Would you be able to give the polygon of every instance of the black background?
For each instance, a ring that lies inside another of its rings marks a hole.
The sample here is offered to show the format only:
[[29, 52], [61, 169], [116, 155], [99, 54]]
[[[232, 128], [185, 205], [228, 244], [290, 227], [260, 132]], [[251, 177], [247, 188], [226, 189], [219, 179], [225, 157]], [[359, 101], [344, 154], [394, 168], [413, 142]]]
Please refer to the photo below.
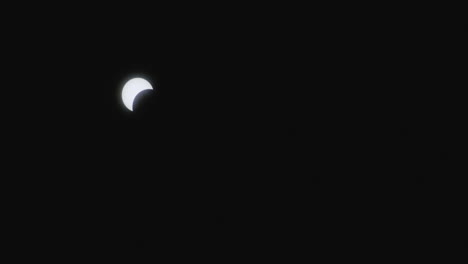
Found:
[[[358, 242], [358, 226], [380, 231], [368, 235], [365, 243], [402, 230], [413, 230], [405, 235], [407, 241], [416, 241], [425, 226], [421, 221], [425, 201], [422, 195], [425, 180], [412, 166], [415, 162], [420, 120], [413, 103], [416, 95], [411, 89], [424, 74], [415, 69], [425, 52], [414, 39], [419, 27], [405, 25], [405, 30], [387, 21], [368, 23], [378, 18], [360, 18], [350, 15], [301, 14], [279, 9], [219, 7], [208, 15], [192, 8], [166, 9], [135, 5], [127, 5], [116, 8], [78, 8], [29, 23], [6, 27], [4, 74], [10, 89], [5, 89], [3, 118], [7, 174], [5, 185], [14, 240], [22, 244], [60, 246], [67, 249], [119, 249], [118, 256], [182, 257], [187, 254], [238, 256], [240, 252], [259, 252], [263, 248], [297, 245], [296, 251], [308, 246], [317, 252]], [[155, 89], [137, 96], [134, 112], [127, 111], [121, 102], [120, 93], [125, 82], [134, 77], [144, 77]], [[298, 236], [308, 241], [306, 245], [299, 243]], [[392, 228], [384, 228], [387, 222], [392, 222]]]

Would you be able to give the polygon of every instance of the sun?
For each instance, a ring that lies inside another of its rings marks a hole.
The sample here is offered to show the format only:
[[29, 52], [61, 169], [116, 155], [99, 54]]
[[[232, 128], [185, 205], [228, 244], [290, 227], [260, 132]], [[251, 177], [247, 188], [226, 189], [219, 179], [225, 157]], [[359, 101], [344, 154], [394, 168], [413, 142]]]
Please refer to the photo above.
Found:
[[133, 107], [134, 101], [137, 95], [141, 92], [145, 90], [153, 90], [153, 88], [151, 84], [146, 80], [142, 78], [134, 78], [130, 80], [124, 85], [124, 86], [122, 90], [122, 100], [127, 109], [128, 109], [133, 112]]

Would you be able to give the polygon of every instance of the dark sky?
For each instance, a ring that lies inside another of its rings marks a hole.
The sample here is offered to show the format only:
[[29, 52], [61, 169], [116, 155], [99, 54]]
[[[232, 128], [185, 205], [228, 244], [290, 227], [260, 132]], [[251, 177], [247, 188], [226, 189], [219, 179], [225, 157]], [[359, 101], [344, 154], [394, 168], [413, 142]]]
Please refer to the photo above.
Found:
[[[8, 74], [12, 84], [19, 84], [23, 87], [13, 91], [4, 113], [9, 124], [6, 138], [14, 138], [8, 148], [16, 165], [12, 172], [23, 177], [10, 179], [22, 195], [13, 196], [16, 204], [26, 203], [29, 208], [21, 218], [26, 233], [37, 232], [42, 236], [45, 230], [37, 230], [37, 225], [66, 230], [55, 239], [67, 241], [73, 237], [94, 245], [120, 244], [127, 248], [148, 248], [157, 245], [172, 249], [189, 241], [214, 245], [223, 239], [222, 232], [237, 232], [241, 227], [226, 227], [227, 223], [249, 223], [258, 213], [255, 207], [279, 184], [280, 176], [291, 170], [291, 151], [299, 125], [297, 117], [292, 114], [291, 93], [282, 85], [294, 76], [283, 75], [289, 66], [281, 62], [284, 58], [266, 41], [257, 43], [254, 32], [246, 32], [251, 38], [240, 38], [243, 33], [224, 27], [203, 30], [203, 25], [165, 28], [139, 27], [128, 31], [115, 25], [109, 31], [100, 28], [62, 31], [46, 30], [34, 38], [35, 44], [21, 49], [13, 44], [11, 48], [21, 59], [12, 59]], [[155, 91], [142, 93], [132, 113], [122, 106], [120, 92], [126, 80], [136, 76], [145, 78], [153, 84]], [[29, 217], [40, 217], [34, 228], [28, 228]], [[318, 182], [319, 177], [314, 176], [311, 182]]]
[[[405, 170], [415, 155], [418, 128], [411, 104], [414, 94], [406, 89], [415, 83], [413, 67], [419, 59], [417, 46], [393, 37], [396, 31], [387, 25], [370, 26], [364, 31], [361, 22], [353, 24], [329, 18], [314, 18], [311, 28], [304, 23], [308, 16], [300, 15], [288, 20], [281, 16], [260, 19], [253, 10], [244, 17], [233, 11], [209, 19], [203, 16], [182, 21], [171, 16], [158, 16], [162, 11], [138, 13], [131, 8], [127, 11], [108, 11], [104, 20], [98, 11], [91, 13], [83, 23], [73, 17], [62, 16], [63, 29], [55, 23], [32, 23], [21, 32], [10, 29], [13, 36], [5, 49], [10, 55], [3, 72], [10, 88], [4, 98], [3, 113], [6, 162], [13, 167], [8, 178], [12, 211], [20, 212], [12, 218], [25, 237], [32, 236], [36, 239], [47, 236], [51, 244], [64, 243], [86, 244], [96, 248], [112, 245], [145, 254], [159, 250], [165, 253], [201, 246], [232, 255], [236, 248], [254, 248], [261, 241], [276, 241], [295, 232], [307, 232], [297, 226], [303, 224], [314, 229], [315, 238], [310, 241], [317, 251], [336, 243], [329, 235], [340, 236], [347, 232], [339, 220], [352, 214], [366, 214], [363, 208], [395, 208], [388, 197], [381, 203], [365, 198], [366, 184], [381, 184], [372, 190], [374, 197], [382, 196], [383, 184], [411, 186], [403, 192], [416, 204], [416, 192], [425, 179]], [[133, 77], [143, 77], [153, 84], [154, 91], [141, 93], [133, 112], [129, 112], [121, 102], [120, 93], [125, 81]]]

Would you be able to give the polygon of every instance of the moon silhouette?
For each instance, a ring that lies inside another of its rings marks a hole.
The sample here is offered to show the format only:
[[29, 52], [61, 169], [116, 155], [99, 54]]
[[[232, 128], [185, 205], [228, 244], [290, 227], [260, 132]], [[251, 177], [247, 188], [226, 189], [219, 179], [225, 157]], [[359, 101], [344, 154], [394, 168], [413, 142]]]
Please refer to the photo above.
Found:
[[137, 95], [141, 92], [145, 90], [153, 90], [153, 88], [151, 84], [146, 80], [142, 78], [134, 78], [130, 80], [124, 85], [122, 92], [122, 100], [125, 106], [131, 111], [133, 111], [133, 107], [134, 101]]

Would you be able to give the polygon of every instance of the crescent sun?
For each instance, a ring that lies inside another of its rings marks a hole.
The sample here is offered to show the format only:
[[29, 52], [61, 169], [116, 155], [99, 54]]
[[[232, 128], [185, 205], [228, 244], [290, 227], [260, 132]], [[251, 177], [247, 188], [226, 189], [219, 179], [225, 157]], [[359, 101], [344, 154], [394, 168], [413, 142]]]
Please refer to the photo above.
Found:
[[133, 111], [133, 107], [134, 101], [137, 95], [141, 92], [145, 90], [153, 90], [153, 88], [151, 84], [146, 80], [142, 78], [134, 78], [130, 80], [124, 85], [122, 92], [122, 100], [125, 106], [131, 111]]

